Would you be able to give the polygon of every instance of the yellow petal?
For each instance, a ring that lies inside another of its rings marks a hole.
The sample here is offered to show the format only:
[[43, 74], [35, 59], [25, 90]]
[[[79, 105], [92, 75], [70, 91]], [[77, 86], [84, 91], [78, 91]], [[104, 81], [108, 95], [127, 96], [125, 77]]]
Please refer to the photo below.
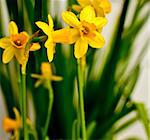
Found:
[[104, 10], [104, 13], [110, 13], [111, 11], [111, 2], [110, 4], [109, 0], [102, 0], [99, 6]]
[[13, 108], [13, 109], [16, 119], [18, 127], [20, 126], [21, 128], [21, 117], [19, 111], [18, 112], [17, 108]]
[[52, 69], [50, 63], [46, 62], [43, 62], [41, 65], [41, 69], [42, 75], [43, 77], [49, 79], [52, 75]]
[[100, 33], [96, 32], [95, 31], [96, 36], [92, 39], [89, 39], [89, 45], [94, 48], [100, 48], [104, 46], [105, 42], [104, 38], [103, 37]]
[[53, 59], [55, 51], [55, 45], [53, 44], [51, 44], [51, 46], [47, 48], [47, 56], [50, 63]]
[[8, 118], [4, 118], [3, 123], [3, 127], [4, 131], [9, 132], [13, 131], [14, 130], [19, 128], [17, 121], [13, 119]]
[[81, 24], [80, 23], [78, 19], [74, 13], [67, 11], [66, 11], [62, 13], [62, 17], [65, 23], [66, 23], [72, 27], [77, 27]]
[[45, 42], [45, 46], [47, 49], [47, 56], [50, 63], [53, 59], [55, 51], [55, 45], [52, 41], [51, 43], [51, 38], [47, 38], [49, 39]]
[[5, 38], [1, 38], [0, 41], [0, 47], [4, 49], [5, 49], [10, 46], [11, 46], [11, 42], [9, 38], [7, 37], [3, 37]]
[[98, 17], [105, 17], [105, 15], [104, 11], [102, 7], [96, 6], [95, 9], [97, 18]]
[[78, 3], [83, 7], [84, 7], [91, 4], [91, 0], [77, 0]]
[[54, 26], [53, 20], [50, 14], [48, 16], [48, 21], [50, 29], [53, 30], [53, 26]]
[[14, 47], [12, 46], [9, 47], [4, 50], [2, 58], [3, 62], [3, 63], [7, 63], [10, 62], [14, 55], [15, 51]]
[[71, 28], [62, 28], [64, 29], [57, 30], [52, 33], [54, 43], [55, 42], [56, 43], [71, 44], [75, 42], [77, 40], [76, 37], [79, 36], [79, 31], [77, 29]]
[[62, 81], [64, 79], [60, 76], [58, 76], [52, 75], [51, 80], [54, 81]]
[[72, 44], [76, 42], [80, 37], [80, 33], [78, 29], [74, 28], [70, 28], [70, 37], [71, 39], [70, 44]]
[[44, 44], [46, 48], [47, 48], [51, 47], [54, 43], [52, 36], [53, 35], [49, 35], [47, 40], [46, 40], [45, 44]]
[[84, 56], [87, 52], [88, 48], [88, 44], [86, 39], [84, 39], [80, 38], [80, 40], [79, 38], [75, 44], [75, 49], [74, 54], [77, 59], [78, 59]]
[[25, 49], [23, 48], [21, 49], [15, 48], [15, 56], [17, 60], [19, 63], [19, 64], [23, 64], [25, 60], [25, 54], [24, 56]]
[[91, 6], [87, 6], [81, 11], [80, 16], [80, 20], [83, 21], [91, 22], [93, 19], [94, 17], [95, 19], [95, 12], [93, 7]]
[[47, 35], [49, 35], [51, 32], [52, 31], [48, 24], [44, 22], [38, 21], [37, 20], [36, 25]]
[[97, 17], [93, 19], [92, 22], [92, 23], [96, 25], [97, 29], [100, 29], [107, 24], [107, 19], [103, 17]]
[[9, 34], [12, 35], [18, 34], [18, 28], [15, 22], [13, 21], [12, 20], [9, 24]]
[[29, 39], [30, 38], [29, 34], [25, 31], [24, 31], [19, 34], [23, 34]]
[[40, 49], [41, 47], [39, 43], [33, 43], [30, 49], [30, 51], [35, 51]]

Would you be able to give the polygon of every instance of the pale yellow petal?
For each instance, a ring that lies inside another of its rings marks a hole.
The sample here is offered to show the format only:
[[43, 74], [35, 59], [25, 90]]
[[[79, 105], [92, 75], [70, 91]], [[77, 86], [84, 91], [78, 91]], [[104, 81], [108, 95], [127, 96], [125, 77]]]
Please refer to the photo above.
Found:
[[97, 29], [100, 29], [107, 24], [107, 19], [103, 17], [97, 17], [93, 19], [92, 22], [92, 23], [96, 25]]
[[62, 81], [64, 79], [60, 76], [58, 76], [52, 75], [51, 80], [54, 81]]
[[86, 39], [84, 39], [80, 38], [80, 40], [79, 38], [75, 44], [75, 49], [74, 54], [77, 59], [78, 59], [84, 56], [87, 52], [88, 48], [88, 44]]
[[47, 49], [47, 56], [50, 63], [53, 59], [55, 51], [55, 45], [53, 44], [49, 44], [49, 47]]
[[48, 24], [44, 22], [38, 21], [37, 20], [36, 25], [47, 35], [49, 35], [51, 32], [52, 31]]
[[41, 47], [39, 43], [33, 43], [31, 47], [30, 46], [30, 51], [35, 51], [40, 49]]
[[91, 6], [87, 6], [81, 11], [80, 16], [80, 20], [83, 21], [91, 22], [93, 19], [94, 17], [95, 19], [95, 12], [93, 7]]
[[18, 28], [15, 22], [13, 21], [12, 20], [9, 24], [9, 34], [12, 35], [18, 34]]
[[18, 112], [17, 108], [14, 107], [13, 109], [17, 123], [19, 124], [17, 125], [21, 127], [21, 117], [19, 111]]
[[96, 36], [92, 39], [89, 39], [89, 45], [94, 48], [102, 48], [104, 46], [105, 42], [104, 38], [103, 37], [100, 33], [96, 32], [95, 31]]
[[43, 80], [39, 79], [41, 80], [37, 80], [34, 86], [35, 86], [35, 88], [39, 87], [43, 82]]
[[53, 30], [54, 25], [53, 20], [50, 14], [48, 16], [48, 21], [50, 29]]
[[66, 23], [70, 26], [73, 27], [77, 27], [81, 24], [80, 23], [77, 17], [74, 13], [67, 11], [66, 11], [62, 13], [62, 17], [65, 23]]
[[78, 3], [83, 7], [84, 7], [91, 4], [91, 0], [77, 0]]
[[0, 47], [4, 49], [5, 49], [10, 46], [11, 46], [11, 42], [9, 38], [7, 37], [3, 37], [5, 38], [1, 38], [0, 41]]
[[41, 75], [37, 74], [31, 74], [32, 79], [33, 78], [40, 79], [43, 77]]
[[14, 47], [13, 46], [9, 46], [11, 47], [6, 48], [3, 53], [2, 59], [3, 63], [7, 63], [10, 62], [14, 55], [15, 51]]
[[25, 60], [25, 56], [24, 55], [25, 49], [21, 49], [15, 48], [15, 56], [17, 60], [19, 63], [19, 64], [23, 64]]

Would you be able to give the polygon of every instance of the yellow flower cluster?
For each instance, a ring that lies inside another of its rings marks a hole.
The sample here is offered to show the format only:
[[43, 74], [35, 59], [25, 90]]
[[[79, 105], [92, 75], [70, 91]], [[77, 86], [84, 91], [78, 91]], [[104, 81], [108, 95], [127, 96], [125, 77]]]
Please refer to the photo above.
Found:
[[[100, 48], [104, 46], [105, 42], [104, 38], [101, 34], [102, 28], [106, 25], [107, 21], [105, 17], [105, 15], [111, 11], [111, 5], [109, 1], [110, 0], [78, 0], [79, 5], [73, 5], [72, 8], [80, 13], [78, 14], [80, 15], [76, 15], [72, 12], [68, 11], [66, 11], [62, 13], [62, 17], [65, 23], [69, 25], [69, 27], [54, 31], [53, 27], [54, 25], [52, 18], [49, 14], [48, 17], [48, 24], [44, 22], [40, 21], [37, 21], [36, 24], [48, 37], [48, 38], [45, 43], [45, 46], [47, 50], [47, 56], [50, 63], [53, 59], [55, 51], [55, 47], [56, 43], [69, 44], [75, 44], [74, 54], [77, 59], [81, 58], [86, 54], [88, 49], [88, 45], [89, 45], [93, 48]], [[7, 63], [11, 61], [11, 59], [15, 56], [19, 64], [23, 64], [25, 57], [25, 49], [30, 38], [28, 34], [24, 31], [19, 33], [18, 30], [17, 25], [12, 20], [9, 25], [9, 32], [10, 36], [0, 39], [0, 47], [4, 49], [3, 55], [2, 58], [3, 63]], [[29, 49], [29, 51], [34, 51], [40, 49], [40, 47], [39, 43], [31, 43]]]
[[[30, 37], [29, 37], [28, 33], [24, 31], [19, 33], [18, 32], [18, 28], [15, 22], [13, 21], [12, 20], [9, 24], [9, 32], [10, 36], [2, 38], [1, 40], [0, 38], [0, 47], [4, 49], [3, 55], [2, 58], [3, 63], [7, 63], [11, 61], [11, 59], [15, 56], [17, 60], [20, 63], [18, 64], [23, 64], [25, 58], [24, 57], [25, 48]], [[40, 49], [40, 47], [39, 43], [32, 43], [34, 44], [30, 44], [30, 46], [29, 50], [31, 51], [35, 51], [39, 49]]]
[[101, 17], [102, 16], [103, 17], [107, 14], [111, 12], [111, 2], [110, 4], [109, 0], [78, 0], [76, 1], [80, 4], [78, 5], [73, 5], [72, 8], [76, 11], [80, 12], [83, 8], [89, 5], [91, 5], [94, 9], [96, 13], [96, 15]]
[[43, 62], [41, 65], [41, 75], [37, 74], [32, 74], [31, 76], [34, 78], [38, 79], [36, 83], [35, 82], [35, 87], [37, 87], [42, 84], [45, 85], [45, 82], [46, 84], [47, 80], [50, 81], [61, 81], [62, 79], [62, 77], [58, 76], [52, 74], [52, 70], [51, 65], [47, 62]]
[[[42, 22], [43, 21], [38, 21], [35, 23], [46, 35], [48, 37], [44, 45], [47, 50], [47, 56], [50, 63], [53, 60], [54, 56], [56, 43], [69, 44], [74, 44], [74, 55], [76, 59], [81, 59], [81, 64], [83, 68], [85, 66], [85, 62], [86, 54], [88, 50], [88, 46], [95, 48], [100, 48], [104, 46], [105, 40], [101, 34], [103, 27], [107, 24], [107, 20], [105, 16], [111, 11], [111, 5], [109, 0], [77, 0], [80, 5], [72, 5], [72, 9], [78, 12], [78, 15], [77, 15], [70, 11], [66, 11], [62, 12], [62, 18], [67, 25], [69, 26], [62, 29], [56, 30], [53, 29], [54, 25], [52, 17], [48, 14], [48, 23]], [[2, 60], [4, 64], [8, 63], [15, 57], [19, 64], [22, 65], [22, 74], [25, 74], [26, 64], [27, 64], [29, 51], [35, 51], [41, 48], [39, 42], [41, 38], [37, 34], [30, 36], [25, 31], [19, 32], [16, 24], [13, 20], [9, 24], [9, 36], [0, 39], [0, 47], [5, 50], [3, 51]], [[57, 76], [52, 74], [52, 69], [50, 64], [45, 62], [41, 66], [41, 75], [37, 74], [32, 74], [32, 77], [38, 79], [34, 86], [38, 87], [41, 84], [46, 85], [47, 81], [61, 81], [63, 77]], [[14, 108], [14, 112], [17, 119], [4, 118], [3, 129], [7, 132], [14, 131], [14, 136], [16, 140], [19, 139], [19, 129], [22, 128], [22, 123], [20, 115], [16, 108]]]
[[[23, 128], [22, 127], [22, 119], [18, 110], [16, 110], [18, 109], [14, 107], [13, 110], [15, 115], [15, 119], [9, 118], [10, 117], [5, 117], [3, 121], [3, 130], [8, 133], [11, 132], [13, 132], [13, 136], [12, 134], [11, 139], [19, 140], [19, 136], [20, 134], [19, 129]], [[28, 118], [26, 121], [29, 126], [31, 123], [31, 122]]]

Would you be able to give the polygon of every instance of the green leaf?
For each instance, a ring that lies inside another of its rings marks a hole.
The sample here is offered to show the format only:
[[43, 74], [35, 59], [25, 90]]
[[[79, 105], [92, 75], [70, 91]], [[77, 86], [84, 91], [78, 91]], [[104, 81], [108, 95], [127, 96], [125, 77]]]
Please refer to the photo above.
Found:
[[119, 126], [117, 127], [119, 128], [114, 128], [113, 132], [114, 130], [114, 134], [119, 133], [121, 132], [119, 131], [122, 131], [127, 128], [138, 120], [138, 117], [136, 116], [128, 120]]
[[74, 140], [78, 139], [77, 136], [77, 127], [78, 123], [77, 120], [74, 120], [72, 127], [72, 140]]
[[147, 137], [149, 140], [150, 136], [150, 131], [149, 127], [150, 119], [148, 115], [148, 112], [144, 104], [142, 103], [135, 103], [136, 109], [137, 107], [138, 114], [140, 119], [143, 124], [144, 127], [147, 134]]
[[95, 128], [96, 128], [96, 121], [92, 121], [92, 123], [91, 121], [87, 128], [87, 140], [90, 140]]

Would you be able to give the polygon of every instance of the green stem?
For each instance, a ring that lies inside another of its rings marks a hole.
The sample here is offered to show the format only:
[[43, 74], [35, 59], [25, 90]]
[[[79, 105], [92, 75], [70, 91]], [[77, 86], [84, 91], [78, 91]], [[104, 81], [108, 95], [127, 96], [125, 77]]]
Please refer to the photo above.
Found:
[[[80, 140], [80, 109], [78, 105], [77, 119], [77, 139]], [[79, 105], [79, 102], [78, 103]]]
[[78, 85], [79, 99], [79, 103], [80, 117], [81, 124], [82, 136], [83, 140], [86, 140], [86, 131], [85, 118], [84, 103], [83, 90], [84, 86], [83, 75], [81, 68], [80, 58], [79, 60], [78, 58], [77, 63], [77, 73]]
[[24, 140], [28, 140], [27, 123], [26, 125], [27, 111], [27, 105], [26, 90], [26, 74], [24, 73], [22, 73], [22, 116], [23, 126], [23, 130]]
[[43, 133], [43, 138], [45, 138], [47, 134], [50, 121], [51, 117], [53, 102], [54, 96], [52, 86], [50, 81], [48, 80], [46, 84], [47, 90], [48, 88], [49, 96], [49, 103], [48, 112], [45, 125]]
[[21, 83], [21, 79], [20, 66], [19, 64], [16, 64], [17, 66], [18, 80], [19, 93], [19, 97], [20, 109], [22, 115], [22, 90]]

